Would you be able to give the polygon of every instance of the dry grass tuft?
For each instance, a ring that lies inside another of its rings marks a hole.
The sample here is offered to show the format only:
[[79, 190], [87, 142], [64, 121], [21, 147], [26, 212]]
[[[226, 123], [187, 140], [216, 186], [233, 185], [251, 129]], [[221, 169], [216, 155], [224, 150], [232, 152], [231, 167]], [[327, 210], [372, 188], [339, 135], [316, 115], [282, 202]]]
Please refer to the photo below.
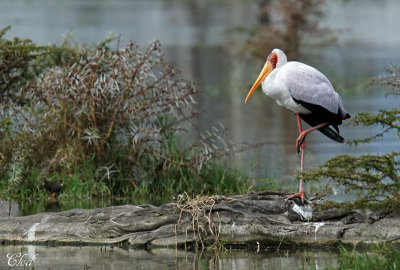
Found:
[[[191, 221], [185, 229], [187, 238], [189, 232], [192, 231], [197, 248], [201, 243], [201, 248], [204, 249], [205, 245], [203, 239], [209, 235], [211, 235], [215, 242], [210, 246], [213, 248], [220, 248], [221, 246], [220, 232], [221, 220], [218, 211], [213, 212], [213, 207], [218, 203], [222, 201], [230, 201], [234, 199], [219, 195], [207, 196], [198, 196], [191, 198], [186, 192], [178, 196], [176, 208], [180, 213], [178, 221], [175, 227], [175, 232], [177, 236], [177, 229], [181, 222], [183, 214], [187, 214], [191, 216]], [[214, 212], [218, 221], [217, 223], [213, 221], [212, 215]]]

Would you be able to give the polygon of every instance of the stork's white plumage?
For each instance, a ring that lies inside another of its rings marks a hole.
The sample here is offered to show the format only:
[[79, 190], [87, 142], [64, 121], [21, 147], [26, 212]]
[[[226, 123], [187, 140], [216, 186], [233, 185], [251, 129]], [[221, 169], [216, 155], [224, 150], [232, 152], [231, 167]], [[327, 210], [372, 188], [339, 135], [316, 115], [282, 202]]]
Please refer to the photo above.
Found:
[[[326, 76], [316, 69], [301, 62], [287, 62], [287, 58], [283, 51], [278, 49], [274, 49], [269, 56], [261, 72], [247, 96], [245, 102], [246, 103], [257, 87], [261, 84], [264, 93], [274, 99], [278, 105], [282, 106], [294, 112], [296, 115], [300, 134], [296, 141], [296, 149], [302, 149], [301, 160], [301, 173], [303, 175], [305, 143], [305, 138], [307, 134], [315, 130], [318, 130], [333, 140], [344, 143], [344, 139], [340, 136], [338, 127], [344, 119], [350, 118], [350, 116], [346, 111], [339, 96], [335, 91]], [[300, 197], [304, 202], [304, 194], [301, 176], [299, 193], [288, 197]], [[312, 128], [303, 131], [300, 118], [309, 124]], [[333, 129], [328, 126], [332, 125]]]

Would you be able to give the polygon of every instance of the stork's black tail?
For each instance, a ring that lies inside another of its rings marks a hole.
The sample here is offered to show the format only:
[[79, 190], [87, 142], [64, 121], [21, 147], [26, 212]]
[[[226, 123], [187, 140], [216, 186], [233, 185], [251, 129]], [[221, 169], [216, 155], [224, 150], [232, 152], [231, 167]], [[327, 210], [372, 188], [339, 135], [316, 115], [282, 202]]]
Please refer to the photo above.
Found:
[[[318, 129], [318, 131], [319, 131], [331, 139], [337, 142], [342, 143], [344, 142], [344, 138], [340, 136], [338, 130], [337, 126], [335, 126], [336, 131], [328, 126], [325, 126]], [[323, 123], [321, 121], [311, 114], [305, 115], [307, 114], [300, 114], [301, 119], [303, 120], [312, 127], [316, 126]]]

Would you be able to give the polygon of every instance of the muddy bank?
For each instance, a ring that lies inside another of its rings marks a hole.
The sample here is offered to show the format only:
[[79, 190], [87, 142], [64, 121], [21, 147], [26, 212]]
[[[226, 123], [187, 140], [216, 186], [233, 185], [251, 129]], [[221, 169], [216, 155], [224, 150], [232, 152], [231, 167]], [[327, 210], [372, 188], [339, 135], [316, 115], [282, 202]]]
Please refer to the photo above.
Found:
[[263, 192], [229, 197], [218, 196], [212, 197], [202, 197], [192, 200], [183, 198], [177, 203], [168, 204], [158, 207], [150, 205], [130, 205], [91, 209], [76, 209], [55, 213], [44, 213], [21, 217], [0, 217], [0, 241], [3, 245], [12, 244], [51, 245], [108, 245], [121, 246], [129, 248], [178, 247], [208, 246], [221, 244], [232, 247], [257, 248], [257, 241], [261, 247], [271, 247], [282, 246], [299, 247], [306, 246], [318, 248], [329, 247], [340, 244], [349, 245], [362, 245], [379, 242], [400, 243], [400, 212], [354, 210], [348, 211], [333, 209], [322, 211], [316, 211], [318, 202], [314, 201], [305, 206], [299, 206], [293, 201], [285, 201], [285, 193], [271, 192]]

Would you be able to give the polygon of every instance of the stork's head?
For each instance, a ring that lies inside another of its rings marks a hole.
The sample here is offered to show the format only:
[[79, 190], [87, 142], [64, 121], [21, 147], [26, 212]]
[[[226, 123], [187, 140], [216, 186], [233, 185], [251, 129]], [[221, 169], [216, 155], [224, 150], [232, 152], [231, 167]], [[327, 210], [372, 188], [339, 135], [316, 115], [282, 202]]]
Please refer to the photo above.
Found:
[[245, 104], [253, 93], [265, 78], [276, 68], [278, 68], [283, 65], [287, 63], [287, 58], [283, 51], [279, 49], [274, 49], [269, 55], [265, 64], [257, 79], [256, 80], [248, 94], [245, 100]]

